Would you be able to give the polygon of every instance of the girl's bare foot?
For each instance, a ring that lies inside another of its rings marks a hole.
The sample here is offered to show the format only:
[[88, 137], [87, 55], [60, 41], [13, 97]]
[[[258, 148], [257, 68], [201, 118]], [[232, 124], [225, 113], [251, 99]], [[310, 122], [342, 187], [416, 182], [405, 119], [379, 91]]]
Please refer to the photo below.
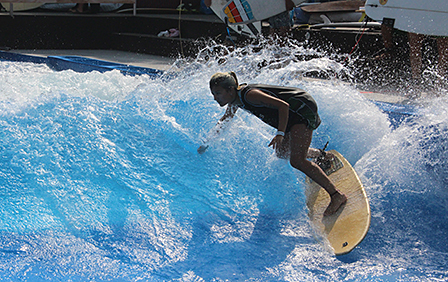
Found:
[[341, 206], [346, 203], [347, 199], [347, 197], [343, 194], [338, 191], [336, 191], [329, 197], [331, 197], [331, 201], [324, 213], [324, 216], [328, 216], [333, 214], [336, 213]]

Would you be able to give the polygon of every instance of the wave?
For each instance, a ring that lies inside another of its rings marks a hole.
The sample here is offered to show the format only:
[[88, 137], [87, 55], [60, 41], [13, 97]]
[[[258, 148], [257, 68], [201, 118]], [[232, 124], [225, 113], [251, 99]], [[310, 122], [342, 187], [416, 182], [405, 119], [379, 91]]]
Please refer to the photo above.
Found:
[[[0, 182], [2, 187], [0, 233], [0, 278], [8, 280], [71, 280], [226, 281], [327, 281], [331, 280], [378, 281], [445, 279], [448, 250], [442, 240], [446, 234], [447, 193], [446, 188], [446, 99], [440, 98], [425, 106], [419, 115], [405, 120], [397, 127], [392, 126], [389, 117], [351, 85], [338, 79], [318, 80], [303, 78], [310, 70], [330, 74], [345, 72], [344, 67], [328, 56], [306, 60], [297, 59], [297, 54], [312, 56], [317, 51], [298, 46], [232, 49], [222, 46], [211, 46], [201, 51], [195, 61], [178, 60], [172, 68], [182, 68], [182, 72], [170, 77], [125, 76], [117, 71], [81, 74], [70, 71], [54, 72], [43, 65], [23, 63], [0, 62], [2, 97], [0, 103]], [[267, 145], [276, 131], [241, 110], [225, 131], [214, 139], [205, 155], [197, 154], [196, 149], [224, 112], [209, 93], [208, 78], [217, 71], [236, 71], [240, 82], [278, 84], [298, 87], [310, 92], [317, 101], [323, 123], [315, 132], [313, 146], [320, 148], [329, 140], [329, 149], [337, 149], [353, 164], [367, 189], [372, 211], [372, 224], [366, 239], [350, 254], [335, 258], [315, 239], [307, 217], [304, 195], [304, 177], [283, 160], [279, 160]]]

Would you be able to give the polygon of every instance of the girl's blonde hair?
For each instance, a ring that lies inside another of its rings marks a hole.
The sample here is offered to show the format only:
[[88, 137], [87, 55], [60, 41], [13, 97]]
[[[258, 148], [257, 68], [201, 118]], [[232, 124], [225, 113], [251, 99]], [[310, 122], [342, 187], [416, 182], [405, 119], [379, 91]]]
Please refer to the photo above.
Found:
[[225, 88], [233, 88], [237, 89], [238, 87], [238, 81], [235, 73], [233, 72], [227, 72], [225, 73], [216, 73], [211, 77], [210, 82], [210, 89], [211, 89], [216, 86], [219, 86]]

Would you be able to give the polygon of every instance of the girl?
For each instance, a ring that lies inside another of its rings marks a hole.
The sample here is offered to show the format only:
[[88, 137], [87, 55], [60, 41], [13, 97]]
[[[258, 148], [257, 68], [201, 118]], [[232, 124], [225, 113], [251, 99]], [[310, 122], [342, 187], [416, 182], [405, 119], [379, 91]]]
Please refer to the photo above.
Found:
[[[323, 215], [332, 215], [346, 202], [347, 198], [344, 194], [340, 193], [319, 166], [306, 158], [317, 157], [321, 154], [319, 150], [310, 148], [313, 130], [317, 128], [321, 122], [317, 112], [317, 106], [313, 98], [303, 90], [296, 88], [253, 84], [255, 85], [239, 85], [235, 72], [215, 73], [210, 80], [210, 88], [215, 100], [223, 107], [227, 105], [227, 110], [218, 123], [217, 134], [223, 123], [233, 118], [238, 108], [243, 108], [256, 116], [266, 123], [278, 129], [269, 145], [275, 149], [278, 156], [284, 158], [289, 158], [291, 165], [305, 174], [325, 189], [332, 200]], [[198, 152], [202, 153], [209, 147], [205, 144], [199, 147]]]

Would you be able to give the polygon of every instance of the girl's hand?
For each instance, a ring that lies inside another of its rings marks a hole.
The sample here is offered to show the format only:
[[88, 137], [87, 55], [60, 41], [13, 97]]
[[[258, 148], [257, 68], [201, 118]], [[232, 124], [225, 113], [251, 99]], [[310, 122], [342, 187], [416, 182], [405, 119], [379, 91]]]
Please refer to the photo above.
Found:
[[272, 149], [278, 150], [276, 149], [280, 148], [280, 146], [283, 141], [284, 137], [280, 135], [276, 135], [272, 140], [269, 145], [269, 147], [271, 146], [274, 148]]
[[197, 150], [198, 153], [201, 154], [205, 152], [209, 146], [205, 144], [204, 144], [200, 146]]

